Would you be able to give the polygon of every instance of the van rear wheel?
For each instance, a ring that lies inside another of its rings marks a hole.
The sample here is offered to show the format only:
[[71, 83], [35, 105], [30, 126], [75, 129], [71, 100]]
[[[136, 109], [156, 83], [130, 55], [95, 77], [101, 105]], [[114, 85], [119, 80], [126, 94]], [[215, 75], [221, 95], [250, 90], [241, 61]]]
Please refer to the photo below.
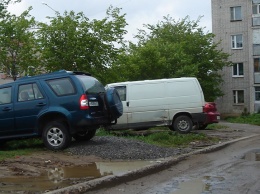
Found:
[[183, 116], [179, 116], [174, 120], [173, 125], [174, 130], [176, 130], [178, 132], [183, 134], [188, 133], [192, 130], [193, 124], [190, 118], [191, 117], [189, 117], [185, 115], [181, 115]]

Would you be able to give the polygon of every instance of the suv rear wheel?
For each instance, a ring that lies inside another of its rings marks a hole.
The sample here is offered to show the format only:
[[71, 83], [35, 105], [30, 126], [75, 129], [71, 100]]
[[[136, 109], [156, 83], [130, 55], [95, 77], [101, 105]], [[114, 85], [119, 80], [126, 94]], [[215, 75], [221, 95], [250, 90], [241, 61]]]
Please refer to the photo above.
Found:
[[91, 139], [95, 136], [96, 130], [95, 128], [95, 130], [91, 130], [84, 132], [80, 132], [76, 134], [73, 135], [73, 138], [78, 141], [87, 141]]
[[43, 134], [42, 139], [43, 137], [43, 141], [46, 147], [52, 150], [60, 150], [65, 148], [69, 145], [71, 141], [71, 137], [68, 131], [68, 127], [65, 124], [65, 123], [60, 120], [56, 120], [51, 122], [44, 127]]

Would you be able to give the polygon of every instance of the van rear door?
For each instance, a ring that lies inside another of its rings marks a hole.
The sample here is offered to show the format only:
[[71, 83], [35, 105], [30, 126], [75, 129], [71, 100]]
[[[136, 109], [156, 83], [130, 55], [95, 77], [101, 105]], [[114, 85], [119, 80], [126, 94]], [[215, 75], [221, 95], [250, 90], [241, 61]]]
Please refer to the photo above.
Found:
[[128, 127], [128, 123], [127, 114], [129, 112], [128, 107], [128, 103], [127, 98], [128, 100], [127, 93], [128, 95], [127, 89], [128, 91], [128, 86], [126, 85], [119, 85], [117, 86], [113, 86], [117, 91], [120, 97], [121, 102], [122, 100], [123, 108], [123, 115], [119, 118], [117, 120], [117, 125], [113, 126], [113, 128], [117, 128], [117, 126], [119, 127], [126, 128]]

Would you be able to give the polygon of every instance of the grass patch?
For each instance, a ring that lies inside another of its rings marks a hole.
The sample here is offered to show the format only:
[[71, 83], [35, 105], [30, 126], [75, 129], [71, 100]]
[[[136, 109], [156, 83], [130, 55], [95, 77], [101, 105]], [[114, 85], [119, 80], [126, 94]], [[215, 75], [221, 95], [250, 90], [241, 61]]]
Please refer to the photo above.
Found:
[[221, 129], [226, 129], [230, 127], [222, 125], [221, 125], [217, 123], [213, 123], [215, 124], [209, 124], [206, 129], [210, 129], [214, 130]]
[[236, 117], [228, 117], [227, 116], [226, 121], [233, 123], [238, 123], [251, 124], [260, 126], [260, 114], [251, 114], [249, 115], [242, 116]]
[[139, 140], [149, 144], [166, 147], [185, 147], [190, 144], [190, 143], [195, 141], [212, 142], [216, 142], [219, 140], [218, 139], [206, 136], [205, 134], [201, 133], [196, 133], [180, 134], [176, 132], [172, 131], [165, 127], [157, 127], [155, 128], [151, 128], [146, 131], [156, 131], [153, 133], [148, 133], [148, 135], [140, 135], [140, 133], [134, 134], [132, 131], [128, 130], [124, 130], [119, 133], [112, 131], [111, 133], [108, 131], [103, 130], [105, 129], [99, 129], [97, 133], [98, 136], [109, 136], [113, 135], [120, 136], [125, 138]]
[[198, 133], [181, 134], [174, 132], [157, 132], [159, 133], [155, 133], [148, 136], [141, 136], [131, 137], [134, 139], [140, 140], [146, 143], [160, 146], [167, 147], [184, 147], [188, 145], [190, 143], [196, 141], [210, 141], [210, 138], [205, 135], [206, 134]]
[[4, 143], [6, 144], [0, 145], [0, 160], [3, 160], [9, 158], [13, 158], [18, 157], [24, 155], [28, 155], [45, 149], [45, 148], [42, 141], [39, 139], [28, 139], [24, 140], [15, 140]]

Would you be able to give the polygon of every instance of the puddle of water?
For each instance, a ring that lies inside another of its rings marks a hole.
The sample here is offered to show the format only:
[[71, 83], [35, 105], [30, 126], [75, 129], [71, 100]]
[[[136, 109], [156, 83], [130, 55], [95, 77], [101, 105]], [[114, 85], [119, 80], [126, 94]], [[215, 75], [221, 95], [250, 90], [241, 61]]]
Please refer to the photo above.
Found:
[[203, 192], [204, 191], [208, 191], [207, 188], [207, 187], [206, 183], [203, 182], [203, 178], [199, 178], [201, 179], [197, 179], [186, 181], [179, 183], [179, 188], [170, 194], [199, 194]]
[[257, 151], [253, 151], [246, 153], [244, 157], [242, 158], [249, 161], [260, 161], [260, 151], [259, 150]]
[[206, 192], [206, 193], [210, 191], [211, 187], [210, 181], [211, 182], [221, 182], [225, 180], [223, 177], [219, 177], [203, 176], [205, 177], [190, 180], [179, 183], [178, 188], [178, 189], [175, 188], [173, 192], [170, 193], [173, 194], [200, 194]]
[[153, 161], [130, 161], [128, 162], [101, 162], [91, 163], [85, 166], [79, 166], [58, 168], [48, 169], [45, 173], [38, 177], [30, 177], [28, 178], [20, 176], [17, 176], [5, 178], [0, 178], [0, 193], [3, 193], [7, 191], [12, 191], [12, 193], [23, 191], [43, 192], [48, 190], [52, 190], [68, 186], [80, 182], [102, 177], [109, 175], [118, 175], [130, 171], [134, 170], [150, 165]]

